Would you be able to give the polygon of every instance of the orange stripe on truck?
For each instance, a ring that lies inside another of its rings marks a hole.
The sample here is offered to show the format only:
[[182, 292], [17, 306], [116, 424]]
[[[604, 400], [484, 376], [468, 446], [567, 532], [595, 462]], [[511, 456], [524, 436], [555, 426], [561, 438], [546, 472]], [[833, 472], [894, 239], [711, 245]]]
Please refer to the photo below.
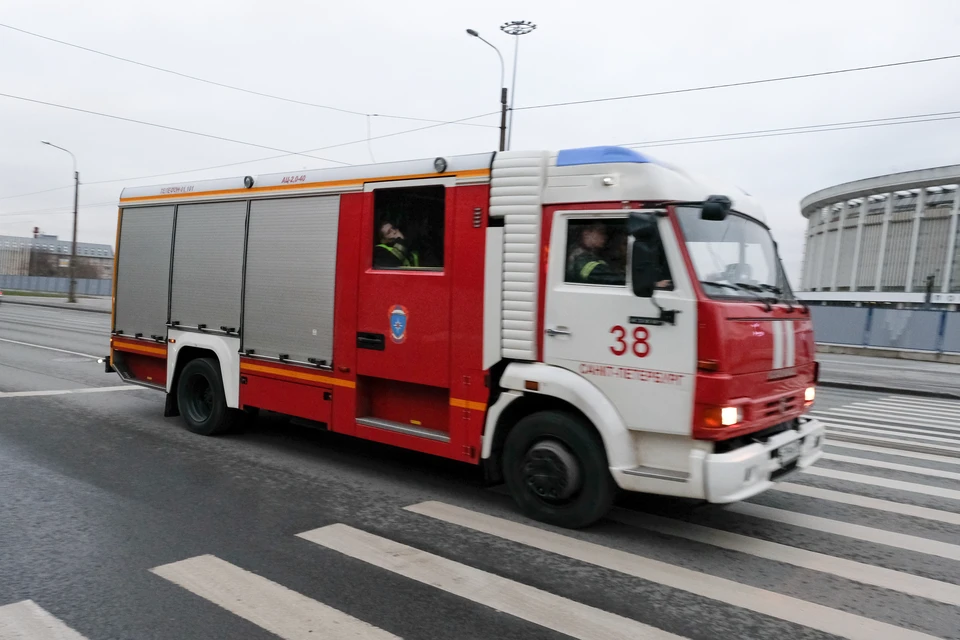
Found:
[[173, 199], [191, 199], [199, 197], [220, 196], [283, 191], [352, 186], [359, 186], [368, 183], [431, 178], [456, 177], [461, 178], [490, 176], [489, 169], [476, 169], [450, 173], [416, 174], [412, 175], [380, 177], [374, 178], [363, 178], [333, 181], [272, 186], [221, 190], [217, 191], [165, 194], [125, 198], [121, 198], [120, 203], [129, 203]]
[[487, 406], [486, 403], [465, 400], [451, 397], [450, 400], [450, 406], [478, 411], [486, 411]]
[[113, 349], [121, 351], [137, 353], [165, 358], [167, 357], [167, 351], [166, 346], [153, 346], [153, 345], [114, 340], [112, 344]]
[[240, 371], [248, 373], [264, 373], [281, 377], [333, 385], [350, 388], [355, 388], [356, 384], [353, 381], [310, 373], [275, 367], [246, 363], [241, 362]]

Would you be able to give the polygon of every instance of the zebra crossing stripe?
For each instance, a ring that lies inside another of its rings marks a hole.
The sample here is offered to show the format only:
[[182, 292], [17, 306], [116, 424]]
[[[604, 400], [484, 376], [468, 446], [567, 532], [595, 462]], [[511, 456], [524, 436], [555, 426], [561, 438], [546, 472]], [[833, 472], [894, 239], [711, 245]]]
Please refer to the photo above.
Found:
[[286, 640], [319, 640], [325, 638], [364, 640], [382, 640], [397, 639], [395, 635], [211, 555], [205, 555], [153, 568], [150, 571]]
[[960, 481], [960, 473], [927, 468], [910, 465], [853, 456], [825, 453], [822, 459], [871, 467], [905, 472], [920, 475], [939, 478], [956, 480]]
[[871, 445], [854, 443], [836, 440], [825, 443], [825, 446], [884, 454], [889, 456], [902, 457], [948, 464], [955, 465], [960, 465], [960, 458], [946, 456], [891, 448]]
[[960, 426], [947, 425], [941, 420], [926, 419], [913, 416], [909, 417], [887, 414], [879, 414], [877, 409], [863, 410], [844, 408], [834, 408], [836, 409], [814, 411], [814, 415], [830, 419], [858, 421], [856, 420], [864, 420], [877, 427], [894, 429], [915, 428], [921, 429], [925, 432], [947, 436], [954, 436], [960, 439]]
[[736, 503], [724, 506], [725, 511], [815, 530], [820, 532], [843, 536], [863, 541], [945, 558], [951, 560], [960, 560], [960, 546], [920, 537], [833, 520], [826, 518], [788, 511], [751, 503]]
[[[409, 511], [559, 555], [699, 595], [714, 600], [852, 640], [913, 640], [932, 636], [755, 587], [581, 540], [542, 529], [438, 502], [426, 502], [406, 507]], [[596, 633], [591, 637], [603, 637]]]
[[771, 490], [861, 507], [869, 508], [907, 516], [942, 522], [960, 526], [960, 513], [956, 513], [919, 506], [853, 494], [810, 486], [790, 483], [780, 483], [773, 486]]
[[960, 500], [960, 491], [939, 487], [892, 479], [818, 467], [810, 467], [804, 470], [806, 474], [811, 475], [898, 490], [955, 500]]
[[86, 638], [43, 609], [31, 600], [25, 600], [17, 603], [0, 606], [0, 640], [86, 640]]
[[616, 509], [611, 515], [612, 520], [635, 527], [657, 532], [804, 568], [833, 575], [866, 584], [938, 601], [955, 606], [960, 606], [960, 586], [885, 568], [794, 547], [722, 530], [623, 509]]
[[367, 563], [569, 636], [583, 640], [680, 640], [681, 636], [517, 582], [471, 567], [341, 524], [335, 524], [298, 534], [302, 538]]

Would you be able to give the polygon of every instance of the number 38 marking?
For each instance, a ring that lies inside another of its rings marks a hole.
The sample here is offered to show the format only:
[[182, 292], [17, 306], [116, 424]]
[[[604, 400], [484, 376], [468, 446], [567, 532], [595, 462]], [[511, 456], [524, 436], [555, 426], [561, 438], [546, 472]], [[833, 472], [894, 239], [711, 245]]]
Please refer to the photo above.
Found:
[[615, 345], [610, 347], [610, 352], [617, 356], [623, 356], [630, 349], [636, 357], [643, 358], [649, 355], [650, 351], [649, 336], [648, 330], [642, 326], [636, 327], [633, 332], [632, 339], [632, 348], [626, 340], [627, 332], [623, 326], [617, 325], [610, 329], [610, 333], [614, 335]]

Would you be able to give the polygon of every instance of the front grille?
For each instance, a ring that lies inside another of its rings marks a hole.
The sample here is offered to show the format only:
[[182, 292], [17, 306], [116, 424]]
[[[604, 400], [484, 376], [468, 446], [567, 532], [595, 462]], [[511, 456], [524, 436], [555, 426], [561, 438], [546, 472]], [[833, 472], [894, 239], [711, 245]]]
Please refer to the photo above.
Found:
[[800, 396], [795, 394], [779, 398], [765, 403], [761, 408], [762, 418], [768, 418], [792, 412], [800, 408]]
[[753, 443], [758, 442], [766, 443], [767, 440], [773, 436], [796, 427], [797, 422], [795, 419], [786, 421], [756, 432], [730, 439], [716, 442], [714, 450], [715, 453], [724, 453], [735, 450]]

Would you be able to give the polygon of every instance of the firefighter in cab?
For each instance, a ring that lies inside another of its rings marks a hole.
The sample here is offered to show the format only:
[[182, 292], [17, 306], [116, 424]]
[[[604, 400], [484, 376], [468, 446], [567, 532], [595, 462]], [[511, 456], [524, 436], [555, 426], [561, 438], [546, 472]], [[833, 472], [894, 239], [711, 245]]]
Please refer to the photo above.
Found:
[[[625, 281], [625, 264], [620, 261], [613, 261], [608, 243], [609, 237], [606, 223], [598, 221], [581, 227], [579, 231], [579, 239], [569, 253], [567, 263], [567, 281], [589, 284], [623, 285]], [[626, 236], [621, 241], [626, 245]]]
[[421, 266], [418, 252], [407, 247], [405, 235], [399, 228], [389, 221], [383, 221], [379, 229], [379, 241], [374, 250], [374, 264], [376, 268], [413, 268]]

